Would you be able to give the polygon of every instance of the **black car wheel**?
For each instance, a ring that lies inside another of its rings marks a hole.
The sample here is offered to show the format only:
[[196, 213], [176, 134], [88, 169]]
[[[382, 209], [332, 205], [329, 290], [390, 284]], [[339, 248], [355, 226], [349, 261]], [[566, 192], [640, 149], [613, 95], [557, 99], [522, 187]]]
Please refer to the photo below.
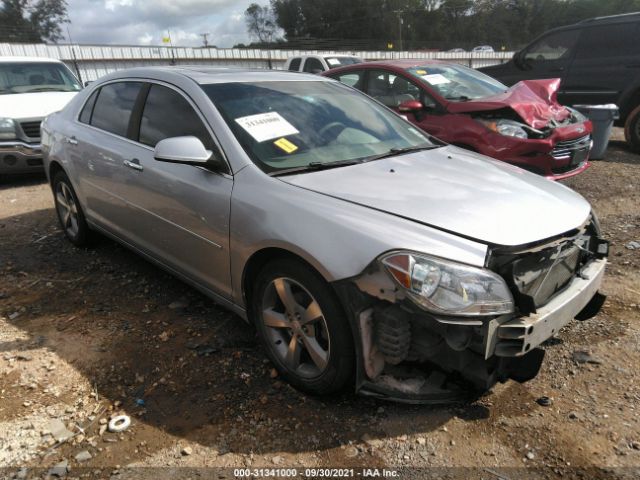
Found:
[[626, 120], [625, 125], [625, 138], [630, 147], [636, 152], [640, 152], [640, 106], [638, 106], [629, 114]]
[[91, 234], [82, 209], [80, 203], [68, 177], [62, 170], [55, 174], [52, 184], [55, 205], [58, 218], [65, 235], [70, 242], [79, 247], [86, 246], [89, 242]]
[[354, 369], [354, 348], [350, 327], [336, 294], [321, 276], [302, 263], [288, 259], [270, 262], [257, 276], [252, 302], [253, 319], [260, 337], [269, 357], [283, 378], [299, 389], [314, 394], [327, 394], [340, 390], [351, 380]]

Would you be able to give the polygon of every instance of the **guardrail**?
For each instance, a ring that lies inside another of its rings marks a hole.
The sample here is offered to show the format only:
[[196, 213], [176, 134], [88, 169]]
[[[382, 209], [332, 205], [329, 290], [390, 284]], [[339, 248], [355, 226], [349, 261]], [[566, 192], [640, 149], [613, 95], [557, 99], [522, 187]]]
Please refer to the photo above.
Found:
[[82, 81], [91, 81], [111, 72], [121, 69], [142, 66], [165, 65], [182, 65], [191, 64], [221, 66], [235, 66], [247, 68], [263, 68], [282, 69], [287, 58], [294, 56], [317, 54], [321, 55], [342, 54], [356, 55], [366, 60], [385, 60], [403, 58], [428, 59], [441, 59], [463, 64], [474, 68], [502, 63], [511, 58], [514, 52], [477, 53], [467, 52], [395, 51], [333, 51], [247, 49], [232, 48], [228, 49], [185, 47], [144, 46], [86, 45], [64, 44], [55, 45], [41, 44], [20, 44], [0, 43], [0, 56], [20, 56], [47, 57], [61, 60], [80, 75]]

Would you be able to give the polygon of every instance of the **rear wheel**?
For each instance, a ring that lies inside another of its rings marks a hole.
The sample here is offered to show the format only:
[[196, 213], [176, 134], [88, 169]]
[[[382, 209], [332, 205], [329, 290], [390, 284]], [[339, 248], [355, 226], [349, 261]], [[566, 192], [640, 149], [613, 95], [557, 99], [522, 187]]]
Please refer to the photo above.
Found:
[[90, 231], [85, 219], [80, 203], [68, 177], [62, 170], [55, 174], [52, 184], [57, 215], [61, 226], [68, 240], [78, 247], [87, 245], [90, 239]]
[[354, 368], [354, 348], [350, 328], [342, 308], [335, 294], [322, 277], [301, 262], [290, 260], [281, 260], [269, 263], [258, 275], [252, 301], [253, 320], [268, 355], [283, 378], [299, 389], [314, 394], [327, 394], [340, 390], [351, 380]]
[[629, 114], [626, 120], [625, 125], [625, 138], [630, 147], [636, 152], [640, 152], [640, 104]]

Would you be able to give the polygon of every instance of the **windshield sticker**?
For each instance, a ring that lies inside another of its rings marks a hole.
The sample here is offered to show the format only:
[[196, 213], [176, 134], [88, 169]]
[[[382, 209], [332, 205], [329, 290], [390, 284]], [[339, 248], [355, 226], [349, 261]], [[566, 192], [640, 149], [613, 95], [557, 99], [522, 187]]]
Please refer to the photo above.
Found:
[[423, 79], [432, 85], [437, 85], [451, 83], [450, 80], [445, 77], [441, 74], [432, 74], [428, 75], [423, 75], [422, 78]]
[[334, 66], [340, 65], [340, 61], [338, 59], [334, 58], [328, 58], [326, 60], [329, 65]]
[[298, 147], [294, 144], [285, 138], [280, 138], [274, 142], [274, 146], [275, 145], [288, 154], [290, 154], [298, 150]]
[[236, 122], [258, 142], [262, 142], [276, 138], [299, 133], [300, 132], [277, 112], [270, 112], [247, 116], [235, 119]]
[[421, 70], [416, 70], [416, 74], [419, 75], [427, 75], [428, 72], [426, 70], [420, 69]]

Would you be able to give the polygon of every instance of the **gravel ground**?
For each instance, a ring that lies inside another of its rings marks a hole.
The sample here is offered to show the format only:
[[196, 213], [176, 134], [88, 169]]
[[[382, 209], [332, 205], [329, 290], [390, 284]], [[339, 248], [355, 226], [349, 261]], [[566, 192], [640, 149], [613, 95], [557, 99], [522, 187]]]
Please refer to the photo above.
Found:
[[[631, 249], [640, 239], [640, 156], [627, 151], [624, 143], [613, 141], [605, 161], [598, 161], [585, 173], [564, 183], [586, 196], [598, 212], [606, 237], [612, 241], [610, 262], [604, 288], [608, 298], [602, 313], [587, 322], [574, 322], [546, 346], [547, 356], [539, 377], [525, 384], [503, 383], [474, 403], [439, 407], [409, 406], [381, 402], [349, 394], [321, 399], [303, 395], [282, 382], [259, 349], [252, 329], [205, 297], [115, 243], [103, 238], [90, 250], [75, 249], [64, 238], [56, 222], [50, 190], [42, 177], [13, 179], [0, 185], [0, 450], [0, 477], [28, 478], [56, 474], [87, 478], [233, 478], [233, 468], [335, 467], [356, 468], [398, 468], [403, 478], [640, 478], [640, 311], [640, 248]], [[131, 417], [131, 426], [122, 433], [109, 433], [105, 422], [123, 412]], [[536, 402], [543, 395], [551, 399], [547, 407]]]

